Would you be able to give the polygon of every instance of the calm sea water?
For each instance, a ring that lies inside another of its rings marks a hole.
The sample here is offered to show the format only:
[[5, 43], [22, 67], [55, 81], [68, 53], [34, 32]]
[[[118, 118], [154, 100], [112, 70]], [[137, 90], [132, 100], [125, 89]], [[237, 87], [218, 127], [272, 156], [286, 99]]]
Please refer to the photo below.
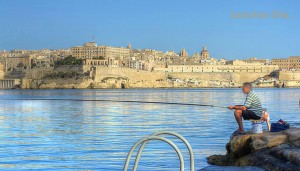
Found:
[[[236, 126], [232, 111], [220, 108], [171, 105], [124, 103], [101, 102], [47, 101], [15, 100], [0, 100], [0, 170], [97, 170], [118, 171], [122, 170], [128, 151], [135, 142], [146, 136], [159, 131], [174, 131], [184, 136], [192, 145], [195, 155], [195, 164], [197, 169], [207, 166], [206, 157], [213, 154], [225, 154], [225, 145]], [[245, 96], [241, 93], [240, 89], [150, 89], [143, 90], [135, 89], [133, 90], [6, 90], [0, 91], [1, 99], [32, 98], [54, 98], [95, 99], [133, 100], [179, 102], [188, 103], [211, 104], [223, 106], [234, 104], [243, 104]], [[255, 89], [261, 98], [264, 107], [266, 107], [271, 115], [271, 120], [275, 121], [281, 118], [288, 121], [293, 126], [300, 127], [300, 108], [299, 104], [300, 94], [300, 89]], [[142, 155], [139, 166], [139, 170], [148, 171], [162, 170], [173, 171], [179, 170], [179, 162], [176, 154], [171, 147], [162, 142], [153, 141], [149, 143]], [[168, 137], [174, 141], [182, 151], [184, 156], [186, 169], [189, 170], [189, 162], [188, 153], [183, 144], [172, 137]], [[246, 128], [250, 129], [250, 123], [246, 122]]]

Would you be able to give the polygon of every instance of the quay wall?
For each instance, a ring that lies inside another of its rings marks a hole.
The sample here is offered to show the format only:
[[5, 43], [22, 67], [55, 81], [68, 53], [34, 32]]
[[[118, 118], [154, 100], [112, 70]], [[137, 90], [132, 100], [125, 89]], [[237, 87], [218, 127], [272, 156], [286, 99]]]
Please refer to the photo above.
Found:
[[270, 74], [269, 72], [251, 73], [232, 73], [234, 72], [226, 73], [216, 73], [208, 72], [206, 73], [168, 73], [169, 76], [174, 78], [185, 79], [195, 79], [200, 80], [219, 81], [224, 81], [243, 82], [251, 82], [255, 80], [260, 77], [263, 77]]
[[95, 66], [97, 67], [93, 67], [92, 73], [92, 77], [94, 81], [93, 87], [96, 88], [121, 88], [122, 84], [125, 84], [126, 89], [127, 88], [149, 88], [168, 87], [172, 87], [166, 79], [166, 76], [164, 72], [155, 72], [145, 71], [127, 68], [113, 67], [109, 67]]
[[114, 67], [106, 67], [96, 66], [98, 67], [94, 67], [93, 74], [94, 80], [100, 82], [98, 81], [103, 81], [104, 78], [113, 77], [120, 77], [125, 79], [123, 80], [142, 81], [148, 81], [153, 82], [160, 80], [165, 80], [166, 76], [164, 72], [152, 72], [140, 70], [126, 68]]
[[[46, 88], [50, 89], [55, 88], [113, 88], [120, 88], [125, 85], [125, 88], [189, 88], [212, 87], [240, 87], [243, 82], [255, 82], [255, 86], [260, 87], [270, 87], [279, 86], [284, 83], [285, 87], [300, 87], [300, 72], [291, 71], [287, 72], [276, 72], [271, 73], [265, 72], [252, 73], [232, 72], [222, 72], [224, 73], [216, 72], [178, 72], [150, 71], [146, 71], [128, 68], [116, 67], [97, 66], [90, 68], [81, 68], [78, 66], [74, 67], [62, 66], [64, 67], [42, 69], [24, 70], [9, 75], [14, 75], [23, 78], [21, 84], [20, 88], [31, 88], [35, 89], [40, 88]], [[85, 75], [79, 78], [71, 78], [67, 79], [57, 78], [45, 78], [44, 75], [48, 73], [62, 71], [67, 71], [74, 70], [80, 72], [90, 71], [89, 75]], [[14, 79], [11, 76], [10, 79]], [[275, 79], [279, 77], [279, 80]], [[275, 77], [274, 79], [271, 75]]]
[[226, 73], [215, 73], [211, 72], [203, 73], [196, 73], [188, 72], [190, 73], [174, 72], [165, 72], [167, 73], [159, 71], [154, 72], [144, 71], [126, 68], [116, 68], [100, 67], [96, 67], [95, 78], [96, 81], [99, 81], [105, 77], [112, 76], [119, 76], [126, 77], [132, 79], [148, 81], [155, 81], [160, 79], [164, 80], [168, 77], [177, 78], [184, 80], [185, 79], [194, 79], [206, 81], [224, 81], [247, 82], [251, 82], [255, 80], [260, 77], [263, 77], [270, 74], [269, 72], [249, 73], [232, 73], [234, 72]]
[[[92, 76], [94, 81], [101, 82], [104, 78], [113, 77], [120, 77], [128, 80], [135, 81], [150, 81], [165, 80], [169, 77], [176, 78], [183, 80], [190, 79], [194, 79], [202, 81], [221, 81], [244, 82], [252, 82], [258, 78], [263, 77], [271, 74], [268, 72], [247, 73], [237, 72], [222, 72], [224, 73], [216, 72], [174, 72], [152, 71], [154, 72], [132, 69], [129, 68], [113, 67], [97, 66], [92, 68]], [[42, 79], [46, 74], [51, 72], [68, 71], [72, 70], [80, 72], [85, 72], [90, 69], [83, 66], [60, 66], [53, 68], [44, 68], [30, 69], [19, 71], [12, 71], [6, 73], [5, 78], [19, 78], [38, 79]], [[280, 71], [277, 73], [279, 80], [284, 81], [300, 81], [300, 71]]]
[[2, 63], [0, 63], [0, 79], [4, 79], [5, 72], [4, 71], [4, 67]]
[[[5, 73], [5, 78], [16, 79], [24, 78], [29, 79], [43, 79], [44, 76], [49, 73], [54, 72], [61, 72], [72, 71], [76, 71], [81, 73], [84, 72], [85, 68], [81, 65], [75, 65], [71, 66], [65, 65], [63, 65], [61, 66], [54, 67], [44, 68], [26, 69], [20, 70], [9, 71]], [[1, 77], [1, 72], [0, 74], [0, 79]]]
[[0, 89], [11, 89], [16, 88], [18, 87], [20, 83], [20, 79], [0, 79]]
[[300, 87], [300, 81], [283, 81], [285, 87]]
[[299, 70], [297, 71], [280, 71], [278, 72], [278, 76], [279, 80], [284, 81], [300, 81], [300, 72]]

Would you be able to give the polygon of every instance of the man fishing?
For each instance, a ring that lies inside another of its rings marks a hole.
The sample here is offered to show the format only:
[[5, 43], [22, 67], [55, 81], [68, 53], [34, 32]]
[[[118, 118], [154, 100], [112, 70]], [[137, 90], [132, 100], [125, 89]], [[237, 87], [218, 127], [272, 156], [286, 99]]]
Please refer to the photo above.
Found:
[[262, 107], [261, 102], [257, 94], [252, 90], [252, 86], [251, 83], [247, 82], [243, 84], [242, 90], [244, 94], [247, 94], [246, 100], [244, 104], [245, 105], [239, 105], [231, 106], [227, 107], [231, 110], [235, 109], [234, 114], [234, 115], [239, 127], [238, 130], [233, 133], [233, 136], [237, 135], [241, 135], [245, 134], [245, 131], [243, 125], [242, 118], [245, 120], [251, 120], [249, 119], [257, 120], [261, 119], [262, 115]]

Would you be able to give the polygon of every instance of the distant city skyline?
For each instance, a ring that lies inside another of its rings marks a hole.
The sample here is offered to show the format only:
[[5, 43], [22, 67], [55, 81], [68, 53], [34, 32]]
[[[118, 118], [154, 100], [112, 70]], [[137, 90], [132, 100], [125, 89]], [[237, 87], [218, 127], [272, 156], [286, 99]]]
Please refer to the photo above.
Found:
[[[264, 2], [258, 0], [244, 1], [227, 0], [227, 1], [215, 0], [211, 1], [197, 0], [190, 1], [166, 0], [161, 1], [157, 0], [145, 1], [130, 0], [124, 1], [93, 0], [85, 1], [77, 0], [51, 1], [47, 0], [43, 1], [33, 0], [24, 1], [18, 0], [0, 1], [0, 19], [1, 23], [0, 32], [0, 50], [25, 49], [58, 49], [81, 45], [85, 42], [92, 41], [93, 34], [98, 45], [125, 47], [130, 42], [133, 49], [153, 49], [163, 51], [174, 51], [178, 53], [184, 47], [191, 57], [195, 52], [200, 52], [205, 44], [212, 57], [231, 59], [245, 59], [250, 57], [265, 58], [281, 58], [300, 55], [298, 42], [300, 38], [300, 15], [297, 11], [300, 4], [297, 0]], [[289, 18], [273, 18], [274, 13], [287, 14]], [[245, 14], [252, 17], [231, 18], [231, 15]], [[270, 16], [264, 18], [254, 17], [262, 13]]]

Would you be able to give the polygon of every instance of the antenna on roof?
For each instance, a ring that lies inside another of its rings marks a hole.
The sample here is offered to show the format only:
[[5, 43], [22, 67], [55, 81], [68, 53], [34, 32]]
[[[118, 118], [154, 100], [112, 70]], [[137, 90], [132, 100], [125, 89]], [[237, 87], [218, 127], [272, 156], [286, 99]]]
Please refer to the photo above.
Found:
[[92, 41], [95, 42], [95, 35], [93, 33], [92, 37]]

